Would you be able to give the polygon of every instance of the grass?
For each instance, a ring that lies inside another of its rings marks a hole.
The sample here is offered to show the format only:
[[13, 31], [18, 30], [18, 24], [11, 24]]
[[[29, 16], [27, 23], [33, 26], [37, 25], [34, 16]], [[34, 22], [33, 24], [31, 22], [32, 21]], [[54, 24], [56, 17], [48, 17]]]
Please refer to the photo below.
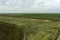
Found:
[[22, 36], [23, 38], [23, 30], [18, 28], [16, 25], [3, 22], [0, 21], [0, 40], [23, 40]]
[[[13, 31], [12, 33], [15, 33], [16, 35], [19, 35], [17, 37], [12, 37], [9, 39], [10, 40], [10, 39], [13, 39], [13, 40], [57, 40], [58, 36], [60, 35], [60, 20], [59, 21], [57, 19], [54, 18], [59, 18], [60, 17], [59, 14], [40, 14], [40, 15], [39, 14], [14, 14], [14, 15], [5, 15], [5, 16], [2, 15], [0, 16], [0, 22], [2, 25], [5, 25], [6, 24], [6, 28], [1, 30], [5, 30], [6, 29], [7, 31], [9, 28], [7, 28], [8, 27], [10, 26], [12, 28], [14, 27], [14, 25], [17, 27], [15, 28], [16, 30], [15, 30], [16, 32]], [[20, 33], [21, 31], [20, 29], [22, 29], [23, 31], [22, 31], [23, 32], [22, 35], [23, 36], [22, 39], [21, 38], [19, 39], [19, 38], [21, 34]], [[6, 38], [6, 40], [8, 40], [9, 36], [8, 36], [4, 33], [8, 38]], [[51, 16], [54, 20], [50, 20]], [[10, 36], [16, 36], [14, 34]], [[41, 18], [41, 17], [44, 17], [44, 19]], [[39, 17], [39, 19], [36, 18]], [[12, 24], [13, 26], [10, 26]], [[30, 19], [29, 17], [31, 17]], [[47, 19], [45, 17], [47, 17]], [[7, 22], [8, 24], [6, 24]], [[3, 28], [4, 26], [2, 26]], [[19, 29], [18, 31], [17, 29]], [[9, 31], [7, 33], [9, 33]], [[48, 18], [50, 18], [48, 19]], [[0, 26], [1, 27], [1, 25]], [[7, 25], [9, 25], [7, 26]], [[16, 29], [16, 28], [18, 28]], [[54, 16], [53, 15], [54, 15]], [[54, 21], [55, 20], [55, 21]], [[7, 28], [7, 29], [6, 28]], [[13, 29], [12, 29], [13, 30]], [[16, 30], [17, 30], [17, 31]], [[3, 33], [3, 32], [2, 32]], [[11, 32], [10, 32], [11, 33]], [[16, 32], [17, 32], [17, 33]], [[1, 35], [1, 34], [0, 34]], [[9, 35], [10, 35], [10, 34]], [[0, 37], [1, 38], [1, 37]], [[5, 39], [4, 39], [5, 40]]]
[[60, 18], [60, 14], [46, 14], [42, 13], [44, 14], [15, 14], [15, 17], [23, 16], [21, 17], [25, 16], [23, 17], [33, 17], [38, 18], [36, 17], [44, 18], [48, 17], [46, 18]]
[[60, 14], [56, 13], [57, 14], [51, 13], [27, 13], [29, 14], [25, 13], [27, 14], [23, 13], [19, 14], [20, 13], [14, 13], [16, 14], [10, 13], [12, 14], [0, 14], [1, 17], [2, 15], [5, 16], [10, 16], [19, 17], [23, 16], [21, 17], [36, 17], [34, 18], [38, 17], [42, 18], [41, 17], [53, 18], [60, 18]]

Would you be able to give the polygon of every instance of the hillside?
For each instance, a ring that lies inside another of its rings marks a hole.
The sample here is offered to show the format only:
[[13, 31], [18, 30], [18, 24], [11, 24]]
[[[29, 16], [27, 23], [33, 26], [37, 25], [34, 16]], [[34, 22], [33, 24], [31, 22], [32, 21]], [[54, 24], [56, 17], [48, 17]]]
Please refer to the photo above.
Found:
[[[2, 29], [0, 29], [2, 34], [3, 33], [2, 36], [0, 36], [0, 38], [1, 40], [12, 40], [13, 39], [13, 40], [57, 40], [58, 36], [60, 35], [60, 21], [53, 21], [53, 20], [49, 20], [49, 19], [33, 19], [33, 18], [25, 18], [25, 17], [12, 17], [12, 16], [10, 17], [10, 16], [7, 17], [7, 16], [0, 16], [0, 26]], [[5, 37], [1, 38], [3, 36], [5, 35], [7, 38], [5, 39]], [[21, 33], [22, 33], [22, 39], [20, 38]], [[5, 34], [5, 32], [10, 33], [8, 35], [7, 34]], [[12, 29], [9, 29], [10, 26]], [[10, 32], [10, 30], [12, 30], [12, 32]], [[11, 39], [9, 35], [11, 35]], [[9, 30], [9, 31], [6, 31], [6, 30]], [[13, 27], [15, 27], [14, 29]], [[15, 30], [14, 32], [13, 30]], [[16, 36], [15, 38], [14, 36]], [[22, 32], [20, 33], [20, 32]], [[12, 33], [12, 35], [11, 34]], [[4, 26], [3, 25], [4, 25]], [[6, 30], [5, 29], [6, 29]], [[21, 30], [20, 30], [21, 29]], [[5, 31], [4, 31], [5, 30]], [[1, 34], [0, 35], [1, 35]], [[18, 36], [17, 35], [18, 35]], [[3, 39], [4, 38], [4, 39]], [[9, 38], [10, 38], [10, 39]]]

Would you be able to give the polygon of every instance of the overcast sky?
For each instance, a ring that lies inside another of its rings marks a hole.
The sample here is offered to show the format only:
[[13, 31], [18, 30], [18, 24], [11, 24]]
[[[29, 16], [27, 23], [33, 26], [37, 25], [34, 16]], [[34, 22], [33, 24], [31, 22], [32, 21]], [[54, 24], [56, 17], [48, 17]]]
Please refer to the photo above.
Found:
[[0, 0], [0, 13], [60, 13], [60, 0]]

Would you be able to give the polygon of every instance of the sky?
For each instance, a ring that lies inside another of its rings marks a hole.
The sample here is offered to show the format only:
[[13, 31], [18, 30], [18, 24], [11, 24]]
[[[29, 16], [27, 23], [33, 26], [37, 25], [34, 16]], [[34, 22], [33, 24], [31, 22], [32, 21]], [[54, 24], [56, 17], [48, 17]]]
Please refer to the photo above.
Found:
[[60, 0], [0, 0], [0, 13], [60, 13]]

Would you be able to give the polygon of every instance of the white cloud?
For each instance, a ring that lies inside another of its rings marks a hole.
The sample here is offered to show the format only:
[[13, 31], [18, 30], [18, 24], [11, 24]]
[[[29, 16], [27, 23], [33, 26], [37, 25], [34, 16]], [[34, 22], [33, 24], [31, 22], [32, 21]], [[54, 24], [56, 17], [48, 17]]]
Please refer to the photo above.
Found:
[[25, 12], [26, 9], [30, 11], [33, 10], [31, 11], [37, 10], [41, 11], [54, 9], [60, 8], [60, 0], [0, 0], [0, 10], [3, 10], [1, 11], [5, 10], [9, 10], [12, 11], [10, 10], [20, 11], [24, 10]]
[[40, 9], [38, 8], [42, 9], [41, 8], [45, 10], [48, 9], [50, 9], [55, 8], [60, 6], [60, 0], [36, 0], [31, 7], [33, 8], [37, 8]]

